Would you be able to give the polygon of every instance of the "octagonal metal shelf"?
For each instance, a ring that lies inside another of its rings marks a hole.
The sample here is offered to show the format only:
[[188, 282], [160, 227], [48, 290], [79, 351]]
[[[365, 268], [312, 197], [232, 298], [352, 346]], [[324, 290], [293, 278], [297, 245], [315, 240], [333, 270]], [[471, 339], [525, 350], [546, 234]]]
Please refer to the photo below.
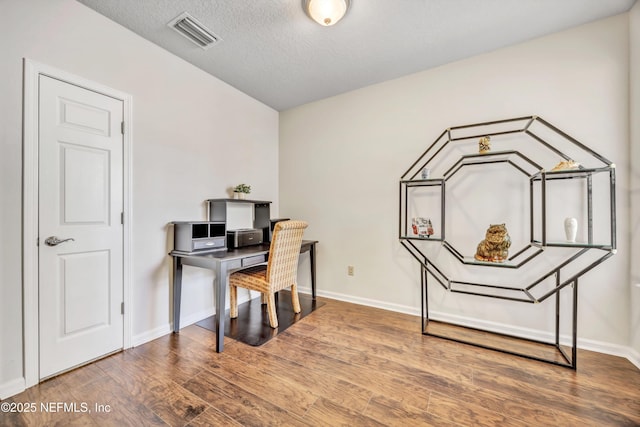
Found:
[[[447, 291], [529, 303], [540, 303], [553, 296], [558, 300], [560, 291], [571, 285], [574, 289], [574, 309], [572, 358], [559, 346], [559, 326], [556, 326], [556, 341], [553, 345], [560, 353], [564, 362], [553, 361], [516, 353], [518, 355], [575, 368], [577, 286], [578, 278], [616, 253], [615, 164], [538, 116], [526, 116], [517, 118], [453, 127], [445, 130], [409, 168], [401, 177], [399, 203], [399, 238], [402, 244], [421, 265], [421, 280], [423, 287], [423, 333], [427, 333], [428, 318], [427, 295], [427, 277], [430, 276]], [[528, 237], [519, 239], [524, 243], [503, 263], [477, 261], [454, 244], [447, 230], [447, 213], [453, 204], [448, 199], [452, 178], [471, 169], [491, 165], [505, 165], [515, 169], [528, 184]], [[535, 275], [543, 261], [545, 252], [561, 249], [572, 251], [570, 255], [555, 261], [553, 267], [529, 283], [499, 284], [450, 278], [423, 249], [425, 245], [441, 245], [459, 262], [470, 267], [482, 267], [516, 269], [531, 267]], [[552, 200], [569, 200], [577, 196], [586, 210], [580, 214], [584, 219], [586, 235], [575, 242], [567, 242], [551, 232], [547, 215]], [[429, 206], [426, 217], [436, 217], [433, 236], [425, 238], [411, 232], [409, 217], [422, 217], [422, 208], [413, 202], [420, 199]], [[500, 150], [478, 153], [476, 143], [483, 137], [490, 137], [492, 143]], [[571, 169], [549, 170], [558, 162], [574, 161], [578, 164]], [[597, 190], [601, 200], [608, 199], [606, 210], [602, 208], [603, 203], [594, 204], [594, 194]], [[582, 261], [577, 271], [567, 268], [578, 260]], [[430, 171], [429, 178], [421, 179], [422, 172], [427, 167]], [[556, 302], [556, 322], [560, 319], [559, 303]], [[605, 225], [595, 226], [603, 217]], [[586, 256], [595, 250], [595, 256]]]

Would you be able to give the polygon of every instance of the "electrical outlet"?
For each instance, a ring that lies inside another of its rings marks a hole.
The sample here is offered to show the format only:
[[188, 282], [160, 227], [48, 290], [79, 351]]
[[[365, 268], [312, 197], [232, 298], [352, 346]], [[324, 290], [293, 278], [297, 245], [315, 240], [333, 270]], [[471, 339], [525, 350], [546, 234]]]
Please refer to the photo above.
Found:
[[348, 266], [348, 275], [350, 276], [354, 276], [354, 266]]

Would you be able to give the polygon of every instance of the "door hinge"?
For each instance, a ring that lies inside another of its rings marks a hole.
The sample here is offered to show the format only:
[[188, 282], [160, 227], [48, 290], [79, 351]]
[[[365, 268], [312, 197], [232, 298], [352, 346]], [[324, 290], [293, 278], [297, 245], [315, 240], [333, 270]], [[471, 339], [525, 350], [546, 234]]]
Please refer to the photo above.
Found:
[[121, 304], [121, 312], [122, 316], [124, 313], [124, 309], [125, 311], [124, 306], [125, 306], [123, 301]]
[[37, 237], [36, 242], [36, 246], [40, 247], [39, 246], [39, 237]]
[[121, 224], [124, 225], [124, 214], [125, 213], [121, 212]]
[[125, 123], [123, 120], [121, 123], [121, 132], [124, 136], [125, 130]]

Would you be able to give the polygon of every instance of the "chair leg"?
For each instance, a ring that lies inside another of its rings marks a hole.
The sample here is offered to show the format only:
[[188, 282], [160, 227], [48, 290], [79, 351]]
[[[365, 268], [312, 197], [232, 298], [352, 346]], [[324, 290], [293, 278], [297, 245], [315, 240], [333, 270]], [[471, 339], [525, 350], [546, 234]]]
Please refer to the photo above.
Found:
[[230, 318], [237, 318], [238, 316], [237, 295], [237, 286], [230, 285], [229, 289], [230, 301]]
[[267, 300], [267, 307], [269, 318], [269, 323], [272, 328], [278, 328], [278, 321], [274, 293], [264, 293]]
[[292, 305], [294, 313], [300, 313], [301, 309], [297, 290], [297, 284], [293, 284], [291, 287], [291, 291]]

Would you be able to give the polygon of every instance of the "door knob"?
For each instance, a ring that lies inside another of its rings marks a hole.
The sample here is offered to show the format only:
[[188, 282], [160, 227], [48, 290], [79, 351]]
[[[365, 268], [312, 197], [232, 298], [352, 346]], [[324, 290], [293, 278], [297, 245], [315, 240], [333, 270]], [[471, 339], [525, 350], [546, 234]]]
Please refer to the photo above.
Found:
[[73, 238], [69, 238], [60, 240], [57, 236], [51, 236], [46, 239], [44, 243], [49, 246], [56, 246], [61, 243], [68, 241], [74, 241], [74, 239]]

